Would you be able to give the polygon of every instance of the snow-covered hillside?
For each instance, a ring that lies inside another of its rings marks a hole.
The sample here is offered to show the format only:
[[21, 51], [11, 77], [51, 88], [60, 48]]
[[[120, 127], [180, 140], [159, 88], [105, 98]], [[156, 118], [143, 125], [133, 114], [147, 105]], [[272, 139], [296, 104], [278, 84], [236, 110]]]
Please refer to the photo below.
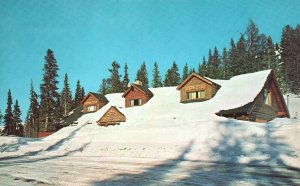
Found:
[[[152, 88], [151, 90], [154, 94], [153, 98], [146, 104], [142, 106], [128, 108], [124, 108], [124, 98], [119, 94], [110, 94], [106, 96], [110, 103], [95, 113], [86, 114], [78, 119], [78, 125], [66, 127], [51, 135], [42, 139], [31, 139], [7, 137], [0, 137], [0, 158], [17, 157], [22, 155], [26, 157], [34, 155], [44, 157], [67, 156], [78, 157], [118, 157], [168, 159], [175, 159], [179, 157], [186, 160], [198, 160], [212, 162], [238, 163], [259, 165], [300, 167], [300, 121], [295, 119], [276, 119], [268, 123], [258, 123], [234, 120], [217, 116], [215, 113], [222, 109], [234, 108], [252, 101], [261, 89], [269, 71], [265, 71], [246, 75], [238, 76], [229, 81], [214, 81], [223, 86], [214, 98], [208, 101], [185, 104], [179, 103], [179, 92], [176, 87], [160, 88]], [[116, 126], [100, 127], [95, 123], [111, 105], [115, 106], [126, 115], [126, 122]], [[249, 84], [238, 93], [234, 92], [235, 87], [240, 87], [245, 84]], [[300, 108], [299, 102], [293, 106]]]

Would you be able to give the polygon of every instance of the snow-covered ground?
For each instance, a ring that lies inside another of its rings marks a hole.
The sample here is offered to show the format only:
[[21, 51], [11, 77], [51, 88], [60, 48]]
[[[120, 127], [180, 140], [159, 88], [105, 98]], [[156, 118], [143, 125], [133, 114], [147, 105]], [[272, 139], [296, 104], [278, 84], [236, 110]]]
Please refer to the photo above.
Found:
[[[190, 184], [254, 185], [285, 184], [295, 185], [300, 184], [300, 120], [283, 118], [274, 120], [268, 123], [258, 123], [235, 120], [216, 116], [215, 113], [222, 109], [234, 108], [252, 101], [262, 87], [269, 71], [262, 72], [234, 77], [229, 81], [217, 81], [222, 87], [213, 99], [208, 101], [185, 104], [179, 103], [179, 92], [173, 87], [151, 89], [155, 96], [146, 104], [138, 107], [124, 108], [124, 100], [119, 93], [106, 95], [110, 103], [97, 112], [84, 115], [78, 120], [79, 125], [66, 127], [50, 136], [40, 139], [30, 139], [11, 137], [0, 137], [0, 178], [6, 185], [10, 183], [25, 185], [44, 184], [83, 185], [120, 184], [124, 185], [141, 184], [177, 185]], [[111, 105], [115, 106], [126, 115], [126, 122], [116, 126], [104, 127], [97, 126], [96, 122]], [[299, 98], [294, 97], [290, 102], [291, 107], [296, 110], [300, 108]], [[237, 93], [234, 88], [249, 85]]]

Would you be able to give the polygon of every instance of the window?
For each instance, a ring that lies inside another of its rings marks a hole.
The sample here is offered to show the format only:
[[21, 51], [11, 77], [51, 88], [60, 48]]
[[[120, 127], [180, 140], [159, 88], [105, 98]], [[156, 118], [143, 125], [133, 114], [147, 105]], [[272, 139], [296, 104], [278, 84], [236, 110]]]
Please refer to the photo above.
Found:
[[202, 99], [206, 97], [205, 91], [197, 91], [195, 92], [188, 92], [187, 95], [187, 99], [189, 100], [198, 99]]
[[265, 88], [263, 95], [263, 99], [264, 103], [271, 106], [272, 104], [271, 91], [266, 89]]
[[96, 111], [96, 106], [88, 106], [87, 109], [88, 112]]
[[142, 105], [142, 99], [134, 99], [130, 100], [130, 106], [137, 106]]

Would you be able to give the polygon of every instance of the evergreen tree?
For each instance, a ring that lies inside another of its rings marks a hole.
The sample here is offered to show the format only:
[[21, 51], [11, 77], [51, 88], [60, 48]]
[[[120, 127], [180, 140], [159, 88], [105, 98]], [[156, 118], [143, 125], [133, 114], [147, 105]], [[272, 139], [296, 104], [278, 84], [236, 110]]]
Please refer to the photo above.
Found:
[[229, 77], [232, 77], [238, 74], [237, 69], [238, 69], [237, 58], [237, 50], [236, 45], [233, 39], [231, 38], [230, 44], [230, 48], [228, 54], [229, 52], [229, 62], [231, 70], [229, 75]]
[[196, 72], [195, 69], [196, 68], [190, 68], [188, 75], [189, 75]]
[[189, 76], [188, 67], [187, 63], [186, 63], [183, 69], [182, 81], [183, 81]]
[[[127, 89], [127, 87], [130, 82], [128, 72], [128, 68], [127, 63], [125, 63], [124, 70], [124, 75], [122, 85], [123, 83], [123, 91]], [[102, 80], [102, 85], [104, 83]]]
[[3, 116], [1, 112], [1, 109], [0, 112], [0, 126], [2, 126], [3, 120]]
[[73, 103], [74, 104], [73, 108], [75, 108], [79, 106], [81, 101], [82, 101], [83, 97], [82, 96], [82, 88], [80, 84], [80, 80], [77, 80], [76, 86], [75, 95]]
[[81, 100], [83, 100], [85, 96], [85, 91], [83, 85], [81, 88]]
[[110, 79], [111, 86], [110, 91], [111, 93], [115, 93], [122, 92], [123, 91], [123, 87], [120, 79], [119, 71], [120, 65], [115, 61], [112, 62], [112, 68], [108, 70], [111, 74]]
[[100, 85], [100, 89], [99, 90], [100, 94], [103, 94], [104, 95], [109, 93], [109, 88], [107, 83], [107, 79], [102, 79], [102, 81]]
[[60, 105], [63, 111], [63, 116], [67, 116], [67, 115], [72, 109], [73, 105], [72, 98], [72, 94], [70, 90], [68, 79], [68, 76], [66, 72], [64, 79], [64, 86], [61, 94]]
[[231, 71], [231, 67], [229, 58], [228, 53], [226, 48], [227, 47], [223, 48], [222, 56], [223, 70], [222, 69], [223, 73], [222, 78], [224, 79], [228, 79], [232, 76], [229, 75], [232, 74]]
[[136, 80], [138, 80], [142, 82], [143, 86], [149, 87], [148, 75], [145, 62], [143, 62], [143, 63], [138, 71], [137, 70]]
[[212, 62], [211, 67], [211, 76], [209, 77], [213, 78], [217, 78], [216, 79], [220, 78], [221, 74], [220, 76], [221, 72], [220, 74], [220, 63], [221, 65], [220, 56], [217, 48], [215, 46], [214, 50]]
[[207, 75], [208, 77], [212, 77], [213, 75], [213, 58], [212, 53], [210, 48], [209, 50], [208, 58], [207, 67]]
[[198, 73], [204, 75], [202, 76], [207, 76], [207, 66], [205, 57], [203, 57], [202, 63], [199, 69], [198, 68]]
[[21, 112], [18, 102], [18, 101], [17, 99], [14, 106], [13, 115], [13, 121], [12, 134], [15, 135], [20, 136], [24, 136], [23, 125], [22, 126], [22, 121], [20, 117], [21, 117]]
[[10, 135], [13, 134], [13, 121], [12, 104], [12, 97], [10, 88], [8, 92], [7, 103], [7, 107], [5, 111], [4, 122], [5, 126], [4, 124], [4, 132], [6, 135]]
[[174, 60], [172, 67], [171, 68], [167, 70], [167, 72], [165, 76], [164, 85], [167, 86], [177, 86], [180, 82], [180, 75], [178, 71], [178, 66]]
[[[247, 72], [253, 72], [257, 70], [258, 57], [260, 52], [260, 46], [259, 42], [260, 42], [259, 34], [259, 30], [257, 26], [254, 22], [253, 20], [250, 20], [245, 33], [246, 37], [246, 43], [247, 59]], [[243, 71], [242, 73], [244, 73]]]
[[38, 97], [35, 91], [34, 90], [33, 84], [31, 81], [30, 98], [30, 104], [29, 109], [27, 113], [26, 122], [26, 132], [25, 136], [28, 137], [33, 137], [33, 138], [37, 137], [38, 127], [39, 109]]
[[39, 125], [39, 130], [42, 131], [50, 131], [55, 130], [55, 127], [57, 123], [59, 123], [61, 116], [60, 109], [56, 109], [60, 107], [59, 102], [59, 93], [57, 92], [58, 88], [57, 86], [58, 82], [57, 80], [58, 76], [57, 72], [58, 70], [58, 66], [52, 50], [48, 49], [45, 58], [45, 62], [43, 70], [44, 71], [42, 83], [40, 86], [41, 92], [40, 99], [41, 99], [39, 120], [40, 119]]
[[153, 75], [152, 86], [153, 88], [162, 87], [161, 77], [159, 71], [157, 62], [154, 63]]
[[242, 34], [241, 36], [238, 42], [237, 41], [236, 56], [237, 54], [236, 63], [236, 74], [234, 75], [238, 75], [242, 74], [247, 73], [247, 55], [245, 39], [244, 38]]

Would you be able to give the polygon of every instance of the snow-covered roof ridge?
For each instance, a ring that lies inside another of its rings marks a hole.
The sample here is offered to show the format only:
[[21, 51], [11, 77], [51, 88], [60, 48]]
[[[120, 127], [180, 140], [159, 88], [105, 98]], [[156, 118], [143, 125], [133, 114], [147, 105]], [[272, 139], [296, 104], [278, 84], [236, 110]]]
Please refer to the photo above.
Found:
[[264, 86], [272, 70], [266, 70], [262, 71], [251, 73], [235, 76], [230, 79], [230, 80], [218, 82], [221, 84], [221, 88], [213, 99], [212, 101], [216, 103], [218, 105], [216, 109], [216, 112], [220, 110], [224, 110], [236, 108], [247, 104], [253, 101], [260, 92]]

